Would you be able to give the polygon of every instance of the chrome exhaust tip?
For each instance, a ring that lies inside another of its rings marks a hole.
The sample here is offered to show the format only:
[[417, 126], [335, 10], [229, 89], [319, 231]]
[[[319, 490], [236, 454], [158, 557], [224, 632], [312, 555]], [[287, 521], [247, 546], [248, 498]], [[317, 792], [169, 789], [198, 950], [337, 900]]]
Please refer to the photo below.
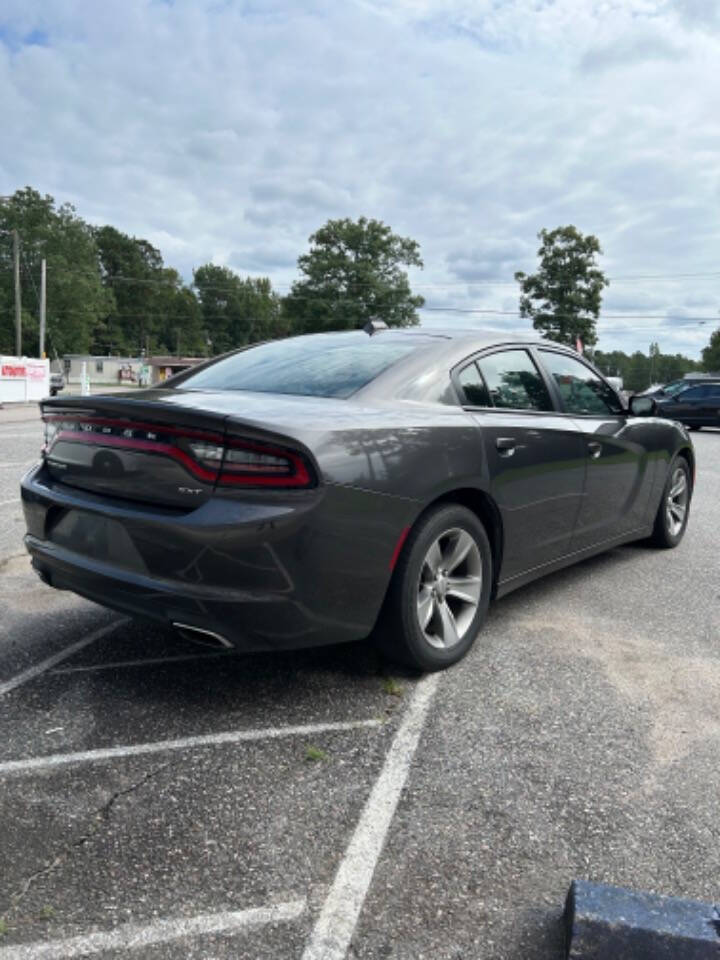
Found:
[[234, 648], [234, 644], [225, 637], [215, 632], [192, 625], [177, 622], [173, 622], [173, 626], [184, 638], [202, 646], [217, 649], [225, 650]]

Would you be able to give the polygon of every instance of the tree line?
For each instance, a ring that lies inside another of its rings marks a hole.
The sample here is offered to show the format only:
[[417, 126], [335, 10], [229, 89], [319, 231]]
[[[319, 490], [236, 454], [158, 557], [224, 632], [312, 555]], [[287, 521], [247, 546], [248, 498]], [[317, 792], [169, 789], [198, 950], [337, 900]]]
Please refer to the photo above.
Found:
[[208, 262], [194, 269], [192, 283], [187, 285], [176, 269], [165, 265], [161, 252], [147, 240], [127, 235], [111, 225], [95, 226], [86, 223], [71, 204], [56, 205], [54, 198], [26, 187], [0, 203], [0, 352], [12, 354], [15, 348], [14, 287], [11, 234], [17, 230], [21, 240], [21, 285], [23, 353], [37, 356], [39, 345], [39, 285], [41, 259], [47, 261], [47, 352], [53, 356], [68, 353], [138, 356], [142, 353], [211, 356], [254, 342], [294, 334], [361, 327], [372, 317], [382, 317], [392, 327], [419, 323], [417, 310], [424, 298], [411, 292], [405, 266], [423, 266], [417, 242], [396, 235], [382, 222], [365, 218], [331, 220], [310, 237], [310, 251], [298, 259], [300, 276], [285, 297], [276, 293], [268, 277], [241, 276], [229, 268]]
[[[0, 201], [0, 352], [12, 354], [15, 348], [12, 232], [20, 235], [23, 353], [36, 356], [39, 348], [39, 280], [41, 259], [47, 262], [47, 350], [53, 357], [68, 353], [137, 356], [142, 353], [211, 356], [257, 341], [295, 334], [360, 328], [371, 318], [383, 319], [389, 326], [417, 325], [424, 298], [412, 292], [405, 267], [423, 267], [419, 244], [410, 238], [398, 236], [383, 222], [368, 218], [330, 220], [309, 238], [310, 249], [298, 258], [299, 277], [284, 297], [274, 290], [268, 277], [241, 276], [229, 268], [208, 262], [193, 270], [192, 283], [186, 284], [176, 269], [165, 265], [161, 252], [147, 240], [127, 235], [111, 225], [96, 226], [86, 223], [71, 204], [56, 204], [54, 198], [27, 187]], [[598, 239], [571, 225], [540, 231], [537, 272], [514, 274], [520, 287], [519, 316], [529, 319], [543, 337], [586, 350], [606, 374], [621, 376], [627, 389], [638, 390], [653, 382], [665, 382], [696, 369], [720, 370], [720, 328], [713, 334], [700, 363], [678, 354], [666, 355], [653, 343], [648, 354], [594, 351], [603, 290], [610, 283], [596, 261], [602, 251]]]

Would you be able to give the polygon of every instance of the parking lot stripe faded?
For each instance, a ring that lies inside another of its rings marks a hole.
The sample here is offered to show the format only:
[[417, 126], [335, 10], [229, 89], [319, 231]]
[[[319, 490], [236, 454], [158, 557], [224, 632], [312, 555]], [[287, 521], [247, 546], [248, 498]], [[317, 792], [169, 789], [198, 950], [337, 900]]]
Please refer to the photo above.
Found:
[[403, 788], [406, 781], [428, 711], [439, 682], [439, 673], [424, 677], [417, 685], [415, 693], [392, 743], [380, 774], [373, 787], [335, 877], [310, 938], [301, 960], [341, 960], [345, 957]]
[[380, 726], [382, 721], [375, 719], [322, 723], [249, 730], [230, 731], [214, 734], [191, 736], [177, 739], [105, 748], [9, 761], [0, 762], [0, 775], [13, 773], [20, 774], [30, 773], [39, 769], [53, 768], [81, 762], [92, 762], [125, 757], [152, 754], [198, 747], [231, 744], [331, 732], [339, 732]]
[[105, 670], [136, 667], [158, 665], [200, 660], [232, 657], [238, 655], [232, 650], [202, 653], [175, 655], [164, 657], [137, 659], [85, 665], [85, 664], [60, 668], [52, 671], [52, 675], [63, 675], [88, 672], [97, 672]]
[[68, 958], [89, 956], [116, 950], [127, 951], [170, 942], [183, 938], [214, 934], [235, 933], [249, 927], [296, 920], [303, 914], [306, 908], [306, 900], [297, 900], [265, 907], [236, 911], [202, 914], [194, 917], [178, 918], [156, 921], [147, 925], [129, 924], [122, 925], [111, 931], [92, 933], [62, 940], [43, 942], [0, 948], [0, 960], [64, 960]]
[[101, 628], [91, 633], [55, 654], [35, 665], [23, 671], [10, 680], [0, 683], [0, 697], [49, 670], [57, 664], [110, 633], [129, 622], [125, 617]]
[[21, 503], [20, 498], [15, 498], [7, 500], [3, 501], [0, 501], [0, 507], [4, 506], [15, 505]]

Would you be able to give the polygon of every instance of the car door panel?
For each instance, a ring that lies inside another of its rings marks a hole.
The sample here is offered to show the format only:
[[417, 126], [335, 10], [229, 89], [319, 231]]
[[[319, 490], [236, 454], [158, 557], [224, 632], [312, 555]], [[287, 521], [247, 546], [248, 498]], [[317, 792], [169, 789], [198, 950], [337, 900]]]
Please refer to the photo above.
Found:
[[575, 419], [577, 426], [583, 432], [587, 464], [584, 495], [577, 519], [572, 544], [573, 550], [578, 550], [640, 528], [646, 524], [648, 501], [652, 488], [653, 473], [646, 448], [633, 439], [633, 423], [625, 417], [584, 417]]
[[503, 525], [504, 553], [500, 579], [505, 580], [552, 561], [569, 552], [576, 517], [581, 504], [585, 470], [582, 436], [574, 422], [553, 414], [525, 414], [521, 412], [473, 411], [472, 415], [481, 429], [490, 478], [490, 492], [500, 511]]
[[623, 409], [619, 399], [610, 386], [580, 358], [548, 348], [542, 348], [537, 351], [540, 360], [552, 380], [566, 415], [572, 418], [583, 438], [583, 451], [586, 466], [583, 498], [577, 517], [572, 542], [573, 552], [642, 528], [647, 521], [647, 512], [653, 477], [646, 448], [635, 429], [635, 422]]
[[479, 427], [489, 474], [490, 492], [502, 516], [504, 548], [500, 579], [504, 581], [559, 558], [569, 551], [575, 521], [581, 502], [585, 470], [581, 433], [573, 422], [555, 411], [547, 384], [528, 351], [520, 347], [482, 353], [456, 373], [458, 386], [468, 405], [476, 409], [470, 410]]

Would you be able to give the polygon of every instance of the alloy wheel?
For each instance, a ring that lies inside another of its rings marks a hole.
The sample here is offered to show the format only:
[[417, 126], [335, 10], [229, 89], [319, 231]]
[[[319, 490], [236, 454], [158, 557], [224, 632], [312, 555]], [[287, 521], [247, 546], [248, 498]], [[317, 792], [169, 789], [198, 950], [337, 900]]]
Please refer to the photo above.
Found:
[[482, 562], [479, 547], [471, 535], [461, 528], [451, 528], [437, 537], [428, 550], [421, 566], [417, 589], [417, 617], [420, 628], [427, 642], [437, 649], [449, 649], [461, 642], [473, 622], [481, 600], [482, 588]]
[[673, 473], [672, 479], [666, 501], [666, 520], [668, 530], [672, 537], [677, 537], [683, 527], [688, 507], [689, 489], [686, 471], [682, 466], [678, 466]]

